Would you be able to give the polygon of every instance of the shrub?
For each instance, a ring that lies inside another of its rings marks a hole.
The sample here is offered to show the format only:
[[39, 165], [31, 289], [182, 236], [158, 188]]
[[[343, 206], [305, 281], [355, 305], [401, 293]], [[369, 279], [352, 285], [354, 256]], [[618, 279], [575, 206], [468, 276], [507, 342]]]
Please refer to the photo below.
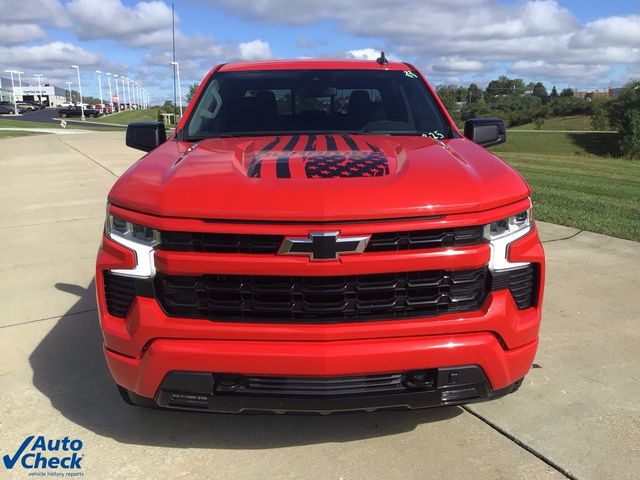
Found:
[[620, 148], [624, 156], [635, 159], [640, 159], [640, 111], [636, 110], [627, 112], [628, 123], [621, 132]]

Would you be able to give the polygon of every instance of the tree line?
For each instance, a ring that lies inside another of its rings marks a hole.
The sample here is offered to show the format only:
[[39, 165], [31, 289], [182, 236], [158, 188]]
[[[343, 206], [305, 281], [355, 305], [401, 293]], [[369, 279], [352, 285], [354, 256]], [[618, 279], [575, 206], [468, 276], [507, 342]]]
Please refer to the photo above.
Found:
[[587, 99], [574, 96], [574, 91], [570, 88], [565, 88], [559, 93], [554, 85], [549, 93], [542, 82], [531, 82], [527, 84], [521, 79], [502, 76], [490, 82], [484, 90], [473, 83], [466, 87], [451, 85], [441, 85], [435, 89], [456, 123], [460, 125], [467, 119], [481, 117], [497, 117], [503, 119], [508, 128], [533, 122], [539, 130], [546, 118], [575, 115], [591, 115], [591, 124], [594, 130], [605, 130], [612, 129], [619, 132], [619, 152], [610, 152], [614, 154], [621, 154], [630, 158], [640, 158], [640, 81], [631, 82], [625, 86], [620, 94], [614, 98], [607, 97]]
[[596, 129], [610, 128], [616, 130], [619, 134], [619, 144], [620, 153], [624, 156], [630, 158], [640, 159], [640, 81], [633, 81], [628, 83], [616, 97], [596, 104], [591, 118], [592, 126]]
[[563, 116], [585, 114], [592, 115], [593, 107], [591, 102], [574, 96], [574, 91], [570, 88], [565, 88], [559, 93], [554, 85], [550, 94], [542, 82], [531, 82], [527, 84], [521, 79], [502, 76], [490, 82], [483, 91], [475, 82], [467, 87], [451, 85], [441, 85], [436, 89], [439, 96], [457, 123], [461, 123], [470, 118], [483, 117], [498, 117], [503, 119], [508, 127], [512, 127], [534, 122], [540, 127], [546, 117]]

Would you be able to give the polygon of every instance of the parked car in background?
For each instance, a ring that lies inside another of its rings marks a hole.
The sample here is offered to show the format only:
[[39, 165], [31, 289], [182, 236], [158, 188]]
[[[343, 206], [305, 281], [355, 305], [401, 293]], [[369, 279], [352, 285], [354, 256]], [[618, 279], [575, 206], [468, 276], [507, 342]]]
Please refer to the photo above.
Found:
[[[82, 117], [82, 112], [81, 107], [77, 106], [69, 106], [71, 107], [63, 108], [58, 110], [58, 115], [60, 118], [73, 117]], [[88, 118], [94, 118], [103, 114], [92, 106], [88, 106], [84, 108], [84, 116]]]
[[[15, 112], [15, 107], [13, 102], [5, 101], [0, 101], [0, 114], [11, 114]], [[17, 108], [18, 113], [25, 113], [26, 109], [20, 105], [18, 103]]]
[[96, 104], [95, 107], [98, 110], [103, 114], [107, 114], [112, 113], [112, 105], [110, 104]]
[[12, 105], [11, 106], [2, 104], [0, 104], [0, 114], [10, 114], [14, 113], [14, 109]]
[[102, 109], [98, 108], [98, 105], [87, 105], [85, 108], [85, 116], [95, 117], [102, 116], [104, 113]]
[[37, 107], [30, 102], [22, 101], [21, 102], [17, 102], [17, 106], [21, 107], [26, 111], [34, 111], [38, 110], [38, 107]]
[[75, 105], [71, 102], [63, 102], [58, 106], [61, 108], [66, 108], [74, 106]]

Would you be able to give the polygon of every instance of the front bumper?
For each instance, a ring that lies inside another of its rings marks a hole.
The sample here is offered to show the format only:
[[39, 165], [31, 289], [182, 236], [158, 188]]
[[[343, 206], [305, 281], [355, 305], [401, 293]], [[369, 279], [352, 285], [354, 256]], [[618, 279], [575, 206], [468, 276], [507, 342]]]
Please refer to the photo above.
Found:
[[[482, 370], [477, 365], [419, 371], [430, 380], [417, 385], [409, 380], [414, 378], [411, 373], [391, 376], [381, 376], [385, 380], [378, 380], [376, 376], [356, 378], [350, 377], [324, 377], [319, 380], [309, 379], [263, 377], [263, 384], [286, 386], [288, 382], [296, 386], [303, 384], [310, 390], [306, 393], [296, 392], [292, 386], [289, 394], [266, 393], [249, 393], [218, 390], [229, 390], [230, 381], [242, 383], [246, 378], [222, 376], [214, 374], [187, 372], [171, 372], [164, 380], [154, 400], [155, 404], [161, 407], [188, 410], [203, 410], [221, 413], [261, 412], [266, 411], [278, 413], [296, 412], [324, 414], [349, 411], [374, 411], [379, 409], [400, 408], [416, 409], [474, 402], [498, 398], [518, 390], [522, 379], [498, 391], [492, 390]], [[370, 384], [388, 382], [388, 377], [396, 377], [404, 379], [394, 391], [386, 392], [379, 386], [377, 391], [367, 392], [367, 387], [360, 387], [361, 392], [351, 391], [347, 394], [336, 393], [342, 388], [349, 388], [350, 383], [365, 384], [368, 378]], [[326, 394], [321, 387], [324, 382], [339, 386]]]
[[467, 334], [356, 340], [328, 342], [238, 341], [213, 340], [155, 339], [139, 358], [127, 357], [105, 348], [108, 366], [118, 384], [145, 397], [154, 397], [164, 378], [172, 371], [194, 371], [283, 376], [324, 376], [381, 373], [464, 365], [478, 365], [485, 373], [493, 389], [501, 389], [524, 377], [532, 364], [537, 347], [537, 339], [517, 348], [504, 350], [496, 336], [490, 333]]

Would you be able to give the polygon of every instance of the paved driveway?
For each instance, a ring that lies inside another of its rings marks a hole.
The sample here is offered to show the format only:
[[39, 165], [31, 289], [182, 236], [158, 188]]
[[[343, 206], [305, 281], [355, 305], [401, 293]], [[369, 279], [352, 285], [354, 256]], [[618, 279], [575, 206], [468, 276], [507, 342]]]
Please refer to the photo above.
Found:
[[[60, 126], [60, 120], [57, 113], [59, 108], [49, 107], [42, 110], [30, 111], [20, 115], [14, 115], [8, 114], [4, 115], [0, 115], [0, 119], [15, 120], [19, 121], [51, 123], [53, 128]], [[66, 118], [67, 123], [79, 123], [77, 125], [90, 123], [92, 129], [100, 128], [113, 129], [113, 125], [108, 125], [89, 121], [93, 119], [87, 119], [87, 123], [81, 121], [81, 118]]]
[[[44, 435], [48, 438], [74, 437], [84, 441], [82, 471], [86, 479], [153, 478], [457, 479], [636, 478], [640, 475], [640, 340], [639, 285], [640, 244], [549, 224], [540, 224], [548, 257], [548, 277], [541, 345], [536, 362], [541, 368], [532, 369], [520, 391], [499, 401], [464, 408], [454, 407], [428, 410], [323, 416], [219, 415], [147, 410], [128, 407], [119, 399], [104, 364], [95, 306], [93, 267], [104, 217], [106, 193], [113, 182], [140, 154], [124, 146], [124, 132], [58, 136], [40, 136], [0, 140], [0, 307], [0, 455], [13, 455], [27, 435]], [[9, 472], [0, 464], [0, 478], [27, 478], [27, 471], [17, 467]]]

